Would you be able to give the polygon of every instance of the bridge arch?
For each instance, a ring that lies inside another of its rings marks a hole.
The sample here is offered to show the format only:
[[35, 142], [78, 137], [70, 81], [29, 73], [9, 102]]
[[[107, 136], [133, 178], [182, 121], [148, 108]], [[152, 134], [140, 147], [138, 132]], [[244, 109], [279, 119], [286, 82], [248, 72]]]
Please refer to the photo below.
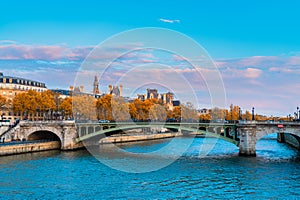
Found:
[[[294, 146], [299, 149], [300, 149], [300, 131], [294, 128], [286, 128], [280, 132], [285, 134], [285, 137], [289, 137], [290, 142], [291, 141], [294, 141]], [[271, 127], [273, 128], [268, 128], [264, 130], [258, 130], [256, 133], [256, 143], [265, 136], [271, 134], [276, 133], [278, 134], [279, 132], [277, 128], [275, 128]]]
[[26, 131], [25, 135], [25, 139], [29, 141], [38, 140], [46, 140], [59, 141], [61, 145], [63, 142], [63, 137], [61, 132], [55, 128], [51, 127], [44, 128], [40, 129], [32, 128]]

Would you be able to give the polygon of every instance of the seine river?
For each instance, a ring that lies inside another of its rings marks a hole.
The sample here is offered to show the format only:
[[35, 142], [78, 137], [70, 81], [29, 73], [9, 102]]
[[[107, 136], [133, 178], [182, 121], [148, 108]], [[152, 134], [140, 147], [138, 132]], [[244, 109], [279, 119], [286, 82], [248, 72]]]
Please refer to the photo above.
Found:
[[[238, 147], [224, 141], [211, 138], [205, 140], [212, 143], [217, 142], [207, 156], [199, 156], [199, 152], [204, 141], [204, 138], [176, 138], [171, 140], [179, 145], [188, 141], [193, 140], [192, 144], [182, 156], [170, 165], [159, 170], [146, 173], [127, 173], [113, 169], [101, 163], [86, 150], [71, 152], [52, 151], [3, 157], [0, 158], [0, 199], [175, 199], [186, 198], [197, 199], [201, 198], [234, 199], [297, 199], [300, 195], [300, 156], [297, 151], [284, 144], [277, 143], [272, 136], [259, 141], [257, 145], [257, 157], [238, 157]], [[156, 142], [149, 142], [121, 146], [127, 151], [136, 152], [148, 152], [154, 151], [168, 144], [170, 140]], [[109, 154], [107, 150], [104, 154], [106, 161], [116, 160], [130, 163], [131, 161], [114, 153]], [[157, 159], [174, 156], [174, 152], [157, 155]], [[156, 165], [150, 161], [148, 165]], [[100, 155], [103, 149], [99, 149]]]

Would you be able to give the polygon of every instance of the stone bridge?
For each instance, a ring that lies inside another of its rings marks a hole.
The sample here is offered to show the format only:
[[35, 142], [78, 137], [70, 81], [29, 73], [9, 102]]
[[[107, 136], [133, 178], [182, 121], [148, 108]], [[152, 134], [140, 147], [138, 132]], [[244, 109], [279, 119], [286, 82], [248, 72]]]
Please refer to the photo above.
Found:
[[283, 123], [279, 123], [251, 122], [234, 124], [206, 123], [176, 123], [150, 122], [142, 123], [144, 122], [135, 123], [131, 122], [109, 123], [76, 123], [73, 121], [21, 121], [18, 128], [15, 132], [11, 133], [9, 137], [13, 139], [28, 140], [56, 140], [61, 142], [61, 150], [70, 150], [83, 147], [83, 142], [89, 145], [89, 141], [93, 141], [96, 145], [100, 139], [109, 135], [118, 134], [123, 131], [124, 132], [135, 129], [141, 129], [148, 133], [153, 131], [158, 132], [163, 128], [179, 132], [183, 134], [186, 132], [193, 132], [197, 134], [205, 134], [214, 137], [219, 138], [232, 143], [239, 147], [239, 155], [254, 156], [256, 155], [256, 145], [257, 141], [266, 135], [272, 133], [279, 133], [277, 138], [279, 142], [286, 142], [286, 140], [293, 140], [297, 148], [299, 149], [300, 139], [300, 123], [287, 122]]
[[295, 147], [300, 151], [300, 123], [296, 122], [258, 122], [254, 121], [252, 122], [241, 123], [237, 124], [237, 129], [240, 140], [239, 147], [239, 151], [240, 155], [252, 156], [256, 156], [256, 143], [267, 134], [277, 133], [277, 141], [280, 142], [287, 143]]
[[11, 133], [9, 137], [13, 140], [25, 140], [29, 141], [36, 140], [50, 140], [59, 141], [61, 144], [61, 150], [71, 150], [83, 147], [82, 143], [75, 142], [75, 140], [78, 136], [76, 127], [74, 121], [21, 121], [18, 126], [18, 128], [15, 132]]

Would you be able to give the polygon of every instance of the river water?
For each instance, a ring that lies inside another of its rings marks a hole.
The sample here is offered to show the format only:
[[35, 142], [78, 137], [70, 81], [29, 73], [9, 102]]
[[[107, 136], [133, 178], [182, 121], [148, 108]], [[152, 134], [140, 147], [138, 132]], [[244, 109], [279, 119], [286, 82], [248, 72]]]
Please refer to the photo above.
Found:
[[[300, 197], [300, 155], [296, 150], [284, 144], [277, 143], [275, 135], [260, 139], [257, 145], [257, 157], [238, 157], [238, 147], [224, 141], [211, 138], [206, 139], [200, 138], [176, 138], [172, 140], [179, 145], [192, 139], [192, 144], [180, 158], [168, 166], [159, 170], [146, 173], [127, 173], [113, 169], [101, 163], [86, 150], [70, 152], [51, 151], [3, 157], [0, 158], [0, 199], [175, 199], [186, 198], [197, 199], [201, 198], [236, 199], [251, 199], [255, 198], [264, 199], [295, 199]], [[164, 140], [157, 142], [149, 142], [125, 145], [121, 146], [124, 150], [134, 152], [149, 152], [154, 151], [168, 144], [170, 140]], [[214, 148], [204, 157], [198, 155], [204, 140], [215, 143]], [[106, 160], [121, 160], [125, 163], [131, 162], [125, 157], [121, 157], [114, 153], [107, 155], [107, 150], [104, 154]], [[159, 155], [161, 157], [172, 157], [174, 153]], [[99, 149], [100, 156], [103, 149]]]

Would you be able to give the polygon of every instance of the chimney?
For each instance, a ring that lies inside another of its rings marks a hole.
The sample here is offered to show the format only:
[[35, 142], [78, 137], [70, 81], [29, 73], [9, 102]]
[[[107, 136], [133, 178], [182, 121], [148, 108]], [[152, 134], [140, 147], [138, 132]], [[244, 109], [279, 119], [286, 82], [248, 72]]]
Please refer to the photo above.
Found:
[[122, 96], [123, 84], [122, 86], [122, 83], [119, 87], [120, 94], [121, 98]]
[[167, 96], [165, 92], [163, 95], [163, 101], [165, 105], [167, 102]]
[[109, 93], [113, 92], [112, 91], [112, 85], [109, 85]]
[[84, 90], [84, 86], [80, 86], [80, 92], [83, 92]]

